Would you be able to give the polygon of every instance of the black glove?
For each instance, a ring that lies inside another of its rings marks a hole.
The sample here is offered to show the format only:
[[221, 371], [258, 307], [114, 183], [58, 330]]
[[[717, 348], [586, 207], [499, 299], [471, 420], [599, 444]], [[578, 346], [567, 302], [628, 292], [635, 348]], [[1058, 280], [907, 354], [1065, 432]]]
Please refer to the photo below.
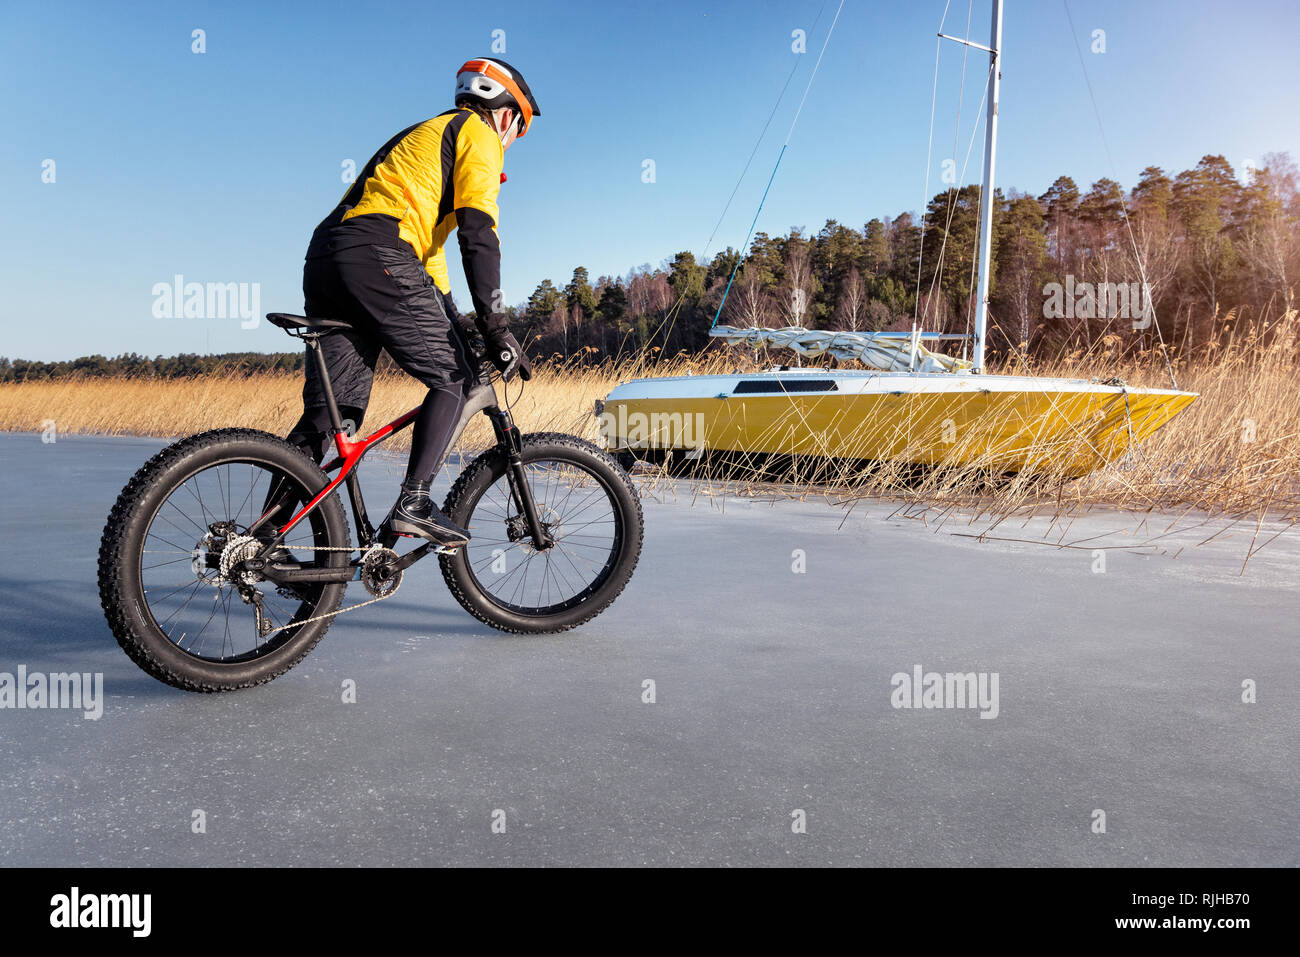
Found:
[[505, 328], [484, 330], [484, 336], [488, 350], [488, 358], [501, 373], [507, 383], [517, 371], [524, 381], [531, 380], [532, 374], [531, 364], [515, 337]]
[[487, 347], [481, 332], [473, 321], [461, 316], [456, 321], [456, 325], [459, 330], [464, 341], [475, 360], [481, 362], [486, 360], [487, 354]]
[[450, 292], [440, 293], [445, 314], [459, 332], [462, 340], [470, 354], [470, 365], [475, 379], [484, 384], [489, 381], [482, 367], [487, 358], [487, 348], [482, 334], [474, 320], [460, 313], [456, 307]]

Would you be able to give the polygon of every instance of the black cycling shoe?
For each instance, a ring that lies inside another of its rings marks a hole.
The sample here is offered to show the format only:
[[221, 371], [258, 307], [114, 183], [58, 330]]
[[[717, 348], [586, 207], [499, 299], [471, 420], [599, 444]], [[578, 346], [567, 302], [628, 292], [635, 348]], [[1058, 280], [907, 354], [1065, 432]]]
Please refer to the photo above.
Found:
[[462, 546], [470, 540], [469, 532], [452, 522], [450, 518], [434, 505], [429, 494], [430, 482], [409, 480], [403, 481], [401, 494], [389, 515], [381, 526], [381, 530], [386, 530], [396, 534], [420, 537], [446, 547]]

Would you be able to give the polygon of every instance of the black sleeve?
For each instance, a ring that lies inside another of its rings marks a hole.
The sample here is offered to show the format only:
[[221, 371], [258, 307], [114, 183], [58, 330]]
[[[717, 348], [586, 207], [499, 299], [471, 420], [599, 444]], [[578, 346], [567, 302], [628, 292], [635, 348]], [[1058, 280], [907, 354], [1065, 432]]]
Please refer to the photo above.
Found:
[[500, 296], [500, 244], [491, 217], [482, 211], [471, 207], [456, 209], [459, 243], [461, 247], [463, 266], [474, 307], [476, 321], [482, 331], [505, 329], [507, 322], [504, 311], [492, 309], [493, 301]]

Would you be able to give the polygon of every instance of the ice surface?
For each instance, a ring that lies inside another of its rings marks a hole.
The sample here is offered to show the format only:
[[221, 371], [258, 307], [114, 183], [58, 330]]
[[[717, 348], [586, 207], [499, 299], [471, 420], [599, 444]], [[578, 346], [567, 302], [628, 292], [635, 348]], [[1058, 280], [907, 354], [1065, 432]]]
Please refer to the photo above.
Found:
[[[547, 637], [505, 637], [473, 621], [450, 598], [432, 561], [414, 566], [395, 599], [340, 619], [304, 663], [264, 688], [213, 697], [172, 690], [139, 671], [115, 645], [98, 606], [95, 557], [106, 512], [127, 478], [162, 442], [142, 439], [0, 435], [4, 461], [0, 546], [0, 670], [104, 672], [106, 704], [99, 722], [70, 711], [0, 710], [0, 865], [387, 864], [1300, 865], [1300, 775], [1294, 753], [1300, 730], [1300, 533], [1286, 532], [1254, 555], [1239, 575], [1256, 526], [1190, 519], [1166, 536], [1169, 520], [1094, 513], [1065, 528], [1046, 521], [924, 524], [883, 503], [861, 503], [849, 514], [820, 502], [716, 500], [681, 485], [646, 502], [646, 548], [630, 587], [609, 611], [578, 631]], [[919, 665], [926, 671], [999, 673], [999, 713], [893, 708], [891, 678]], [[362, 469], [371, 512], [383, 512], [396, 492], [402, 462], [378, 459]], [[341, 703], [343, 680], [357, 682], [357, 703]], [[806, 812], [807, 833], [791, 833], [794, 810]], [[1257, 704], [1242, 703], [1245, 680], [1257, 683]], [[1106, 811], [1106, 834], [1092, 833], [1094, 810]], [[492, 813], [505, 811], [506, 833], [492, 833]], [[206, 813], [206, 833], [191, 832], [196, 809]], [[642, 703], [645, 680], [655, 681], [655, 704]], [[1265, 524], [1256, 545], [1281, 529]]]

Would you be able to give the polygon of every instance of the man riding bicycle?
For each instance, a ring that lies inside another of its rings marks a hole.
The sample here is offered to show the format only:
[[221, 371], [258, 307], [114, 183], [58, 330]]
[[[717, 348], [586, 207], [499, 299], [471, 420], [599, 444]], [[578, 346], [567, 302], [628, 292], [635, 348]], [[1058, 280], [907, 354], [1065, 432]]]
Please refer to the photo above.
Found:
[[[453, 109], [397, 133], [368, 162], [336, 208], [316, 228], [307, 251], [303, 283], [306, 315], [343, 320], [352, 325], [319, 341], [342, 416], [359, 429], [366, 408], [381, 347], [408, 373], [429, 387], [414, 424], [410, 459], [399, 497], [380, 530], [421, 537], [445, 546], [462, 546], [471, 536], [433, 504], [429, 492], [469, 393], [480, 377], [477, 336], [481, 335], [488, 357], [508, 381], [515, 373], [530, 379], [532, 366], [508, 328], [500, 290], [500, 245], [496, 229], [504, 153], [541, 112], [520, 72], [497, 58], [476, 58], [458, 70]], [[303, 415], [287, 438], [321, 463], [331, 439], [327, 402], [313, 362], [307, 362]], [[474, 309], [473, 324], [459, 315], [452, 300], [444, 244], [455, 228]]]
[[[112, 506], [98, 550], [99, 592], [107, 623], [124, 651], [146, 672], [176, 687], [199, 692], [228, 691], [268, 682], [303, 660], [339, 615], [396, 595], [407, 568], [434, 554], [452, 597], [476, 619], [510, 634], [555, 633], [580, 626], [608, 607], [628, 584], [640, 556], [645, 522], [632, 478], [605, 452], [584, 438], [552, 432], [523, 434], [483, 373], [475, 340], [481, 332], [487, 355], [507, 379], [532, 373], [501, 309], [496, 217], [504, 151], [539, 112], [518, 71], [495, 59], [467, 62], [458, 73], [455, 109], [409, 128], [385, 143], [313, 236], [303, 273], [308, 317], [269, 312], [268, 321], [307, 342], [308, 358], [303, 415], [286, 440], [254, 428], [222, 428], [189, 436], [156, 453], [133, 475]], [[328, 443], [364, 414], [381, 348], [429, 388], [422, 404], [358, 441], [335, 440], [339, 458], [322, 466]], [[401, 494], [379, 530], [371, 526], [356, 473], [367, 450], [413, 425], [413, 447]], [[497, 441], [465, 465], [441, 511], [430, 501], [429, 485], [470, 412], [485, 413]], [[475, 323], [462, 321], [451, 305], [443, 243], [456, 228], [475, 309]], [[372, 597], [345, 607], [343, 597], [352, 581]], [[394, 547], [398, 534], [429, 539], [399, 555]], [[352, 509], [353, 538], [341, 495], [344, 486]], [[260, 514], [254, 504], [268, 488]]]

